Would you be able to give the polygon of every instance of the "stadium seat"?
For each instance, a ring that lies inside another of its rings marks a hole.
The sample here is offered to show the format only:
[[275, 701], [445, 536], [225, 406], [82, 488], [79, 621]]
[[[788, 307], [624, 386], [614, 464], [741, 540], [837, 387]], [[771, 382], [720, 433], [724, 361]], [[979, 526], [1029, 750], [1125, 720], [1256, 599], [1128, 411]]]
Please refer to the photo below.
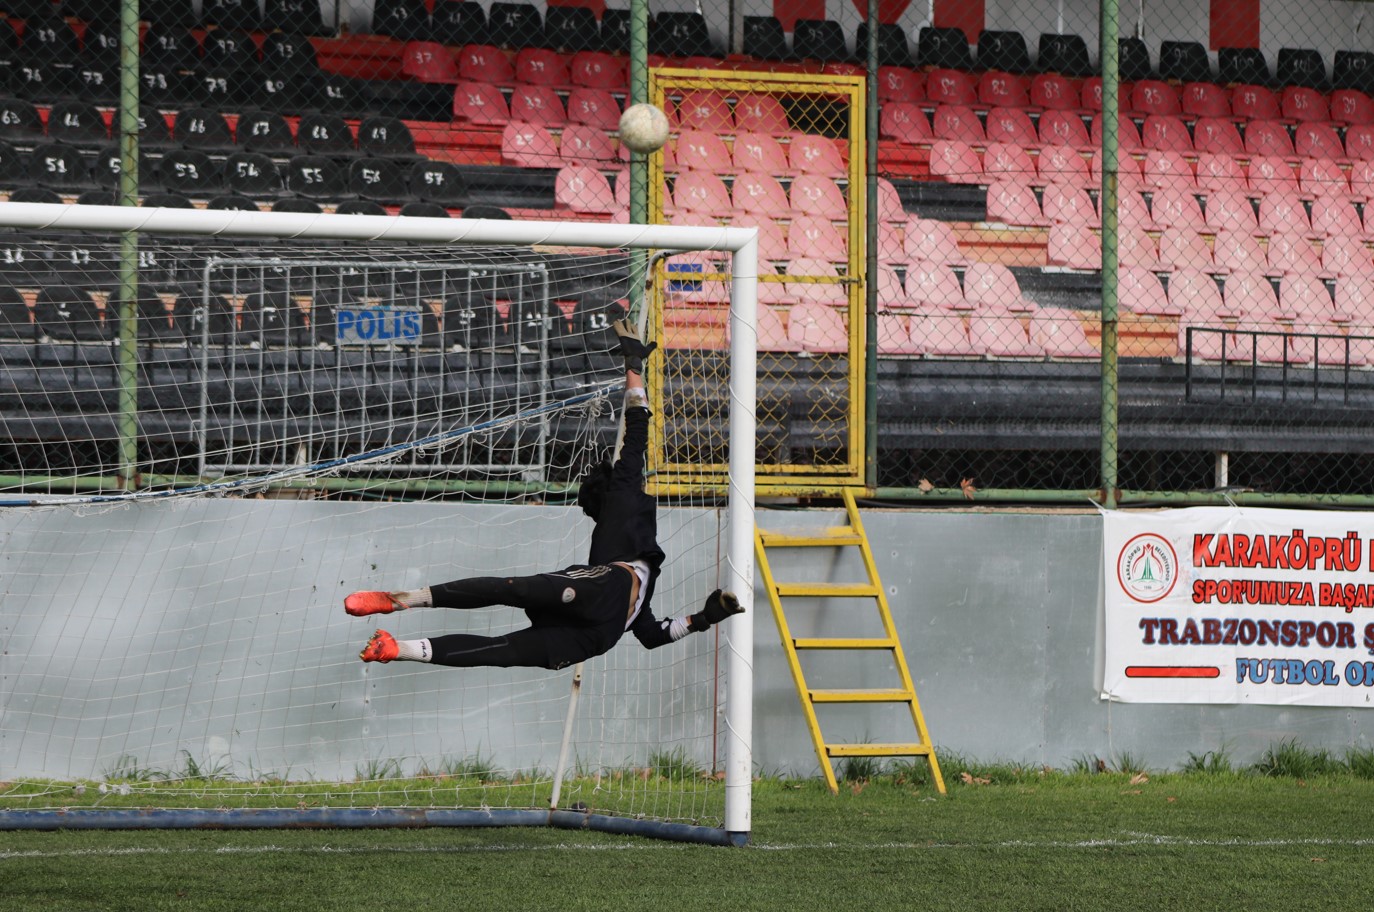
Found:
[[739, 131], [769, 133], [776, 135], [789, 134], [792, 130], [787, 114], [779, 98], [772, 95], [752, 93], [742, 95], [737, 99], [733, 114], [734, 129]]
[[918, 34], [916, 62], [918, 66], [929, 66], [963, 71], [967, 72], [975, 69], [972, 50], [963, 29], [955, 27], [926, 26], [920, 29]]
[[838, 263], [847, 261], [847, 243], [844, 235], [830, 220], [813, 216], [805, 215], [793, 219], [787, 230], [787, 235], [789, 251], [796, 257], [809, 257]]
[[1081, 186], [1062, 183], [1054, 183], [1046, 186], [1042, 196], [1042, 211], [1045, 219], [1052, 224], [1065, 223], [1094, 227], [1101, 223], [1092, 199], [1087, 190]]
[[1249, 190], [1260, 195], [1276, 192], [1296, 195], [1299, 190], [1296, 173], [1287, 159], [1274, 155], [1258, 155], [1249, 160], [1247, 179]]
[[1153, 238], [1145, 229], [1138, 224], [1123, 223], [1119, 224], [1118, 245], [1118, 258], [1121, 265], [1145, 266], [1153, 269], [1161, 266], [1157, 247]]
[[1337, 161], [1327, 158], [1304, 158], [1299, 164], [1299, 186], [1302, 193], [1313, 197], [1328, 196], [1349, 201], [1353, 199], [1352, 191], [1347, 174]]
[[[1324, 239], [1322, 247], [1321, 258], [1322, 275], [1329, 278], [1353, 278], [1358, 277], [1366, 281], [1374, 275], [1374, 259], [1368, 246], [1362, 239], [1348, 236], [1338, 235]], [[1344, 311], [1340, 306], [1340, 284], [1337, 284], [1337, 310]]]
[[1232, 318], [1258, 318], [1269, 317], [1277, 312], [1278, 304], [1276, 293], [1268, 278], [1258, 273], [1246, 273], [1233, 270], [1227, 277], [1223, 289], [1223, 296], [1225, 303], [1225, 311], [1220, 315]]
[[983, 175], [982, 165], [977, 152], [969, 143], [956, 141], [938, 140], [931, 145], [929, 167], [931, 176], [940, 178], [952, 183], [980, 183]]
[[563, 130], [559, 144], [560, 157], [565, 164], [576, 164], [602, 168], [612, 166], [618, 159], [615, 141], [603, 130], [580, 124], [571, 124]]
[[1297, 155], [1309, 158], [1321, 158], [1333, 160], [1346, 159], [1346, 151], [1334, 125], [1328, 122], [1304, 122], [1296, 125], [1294, 129], [1294, 147]]
[[790, 138], [787, 151], [789, 168], [796, 174], [812, 174], [830, 176], [840, 176], [847, 172], [839, 148], [833, 140], [812, 134], [803, 134], [793, 133]]
[[918, 356], [924, 353], [924, 348], [918, 341], [911, 339], [907, 315], [880, 310], [877, 319], [877, 349], [880, 357], [908, 356]]
[[562, 6], [547, 6], [545, 12], [544, 33], [548, 47], [556, 52], [567, 54], [597, 49], [599, 45], [599, 32], [595, 14], [590, 7]]
[[617, 209], [613, 192], [606, 178], [598, 169], [580, 165], [562, 167], [556, 176], [555, 199], [557, 205], [571, 209], [575, 214], [609, 214]]
[[1284, 156], [1291, 157], [1295, 155], [1292, 138], [1285, 127], [1277, 121], [1263, 120], [1252, 120], [1247, 125], [1244, 133], [1245, 151], [1251, 155], [1262, 156]]
[[1207, 197], [1205, 205], [1205, 225], [1213, 231], [1228, 229], [1248, 231], [1255, 231], [1258, 227], [1256, 212], [1247, 195], [1237, 188], [1212, 191]]
[[1231, 112], [1230, 99], [1225, 89], [1212, 83], [1195, 83], [1186, 83], [1182, 88], [1180, 96], [1180, 108], [1182, 114], [1192, 118], [1203, 117], [1228, 117]]
[[1155, 77], [1148, 49], [1141, 38], [1133, 36], [1118, 38], [1119, 77], [1122, 82], [1132, 82]]
[[[957, 239], [948, 223], [928, 218], [912, 217], [907, 220], [903, 233], [905, 253], [910, 263], [929, 262], [941, 265], [961, 265], [968, 262], [967, 256], [958, 245]], [[907, 289], [915, 288], [908, 277]]]
[[1313, 89], [1302, 86], [1288, 86], [1282, 89], [1280, 100], [1281, 117], [1301, 123], [1314, 122], [1325, 122], [1331, 119], [1329, 103], [1325, 95]]
[[33, 311], [36, 327], [40, 334], [57, 341], [108, 342], [114, 335], [114, 325], [104, 321], [101, 311], [89, 293], [82, 289], [66, 285], [46, 284], [39, 288]]
[[628, 54], [630, 49], [629, 20], [629, 9], [606, 8], [602, 13], [599, 34], [598, 50], [611, 53]]
[[1181, 117], [1173, 115], [1150, 114], [1145, 117], [1141, 132], [1141, 144], [1145, 149], [1191, 153], [1195, 150], [1187, 127]]
[[493, 84], [477, 82], [463, 82], [458, 84], [455, 90], [453, 112], [454, 119], [476, 125], [502, 126], [511, 120], [507, 101], [498, 87]]
[[824, 175], [812, 174], [802, 174], [793, 179], [787, 193], [791, 210], [837, 221], [847, 221], [849, 214], [844, 194], [834, 180]]
[[959, 277], [948, 265], [933, 261], [913, 259], [906, 276], [907, 295], [911, 305], [919, 309], [966, 310], [974, 306], [965, 301]]
[[1194, 149], [1199, 153], [1210, 153], [1234, 156], [1244, 154], [1244, 143], [1235, 122], [1228, 118], [1214, 117], [1200, 117], [1194, 122], [1193, 135]]
[[357, 152], [356, 140], [352, 129], [342, 117], [317, 113], [302, 115], [297, 126], [297, 145], [308, 154], [333, 155], [350, 155]]
[[405, 163], [385, 158], [360, 158], [348, 163], [348, 189], [350, 193], [359, 197], [376, 201], [397, 203], [409, 200], [408, 169]]
[[411, 201], [402, 205], [398, 211], [397, 216], [412, 218], [452, 218], [451, 214], [445, 206], [433, 202], [417, 201]]
[[1220, 319], [1226, 316], [1234, 316], [1227, 308], [1221, 290], [1211, 275], [1199, 268], [1180, 268], [1170, 275], [1168, 292], [1171, 305], [1181, 308], [1190, 320]]
[[1287, 273], [1279, 282], [1278, 303], [1275, 318], [1293, 321], [1300, 326], [1321, 331], [1321, 327], [1332, 322], [1336, 314], [1332, 297], [1323, 281], [1313, 271], [1307, 272], [1299, 271]]
[[796, 278], [819, 277], [833, 279], [838, 278], [839, 274], [834, 264], [823, 259], [799, 256], [788, 263], [787, 273], [789, 280], [786, 284], [786, 292], [793, 299], [800, 302], [808, 301], [836, 308], [844, 308], [848, 303], [848, 293], [845, 286], [837, 282], [823, 282], [791, 281]]
[[1260, 200], [1258, 213], [1260, 232], [1267, 234], [1288, 231], [1306, 233], [1312, 230], [1307, 210], [1295, 192], [1273, 191], [1265, 194]]
[[1223, 47], [1217, 50], [1218, 64], [1218, 82], [1224, 85], [1238, 84], [1269, 85], [1273, 78], [1262, 50], [1258, 48]]
[[1177, 115], [1181, 113], [1181, 104], [1178, 90], [1167, 83], [1159, 80], [1140, 80], [1131, 86], [1129, 109], [1141, 115]]
[[1180, 315], [1183, 309], [1170, 301], [1157, 276], [1149, 270], [1138, 267], [1122, 267], [1118, 274], [1118, 295], [1121, 309], [1127, 312], [1141, 315], [1163, 317]]
[[[1215, 268], [1210, 271], [1220, 274], [1232, 271], [1259, 273], [1263, 273], [1268, 266], [1267, 251], [1253, 231], [1229, 229], [1217, 232], [1212, 252], [1215, 260]], [[1203, 268], [1198, 264], [1192, 268]]]
[[790, 59], [792, 55], [782, 24], [775, 15], [748, 15], [744, 17], [742, 47], [743, 53], [760, 60], [781, 61]]
[[736, 134], [731, 153], [731, 169], [735, 171], [755, 171], [779, 176], [789, 172], [787, 153], [772, 135], [763, 133], [741, 132]]
[[1159, 67], [1159, 74], [1162, 79], [1172, 79], [1182, 83], [1193, 82], [1212, 82], [1213, 78], [1207, 52], [1201, 43], [1196, 41], [1163, 41], [1160, 48]]
[[1204, 152], [1198, 155], [1196, 165], [1196, 185], [1204, 193], [1222, 190], [1245, 190], [1247, 186], [1245, 176], [1238, 160], [1233, 155]]
[[480, 44], [489, 43], [487, 16], [484, 7], [475, 0], [434, 0], [431, 13], [431, 32], [433, 40], [446, 45], [459, 45], [467, 43]]
[[570, 85], [571, 78], [567, 60], [562, 54], [546, 48], [526, 47], [516, 52], [514, 63], [515, 78], [519, 83], [565, 88]]
[[[207, 202], [206, 209], [213, 211], [242, 211], [253, 212], [262, 211], [258, 204], [250, 198], [235, 194], [223, 194], [212, 198]], [[105, 191], [110, 192], [113, 199], [113, 191]]]
[[1368, 51], [1336, 50], [1333, 59], [1333, 72], [1332, 76], [1333, 98], [1338, 91], [1354, 90], [1366, 95], [1374, 93], [1374, 54]]
[[[914, 62], [904, 29], [896, 23], [879, 23], [877, 41], [878, 62], [880, 66], [895, 66], [910, 67]], [[854, 47], [856, 57], [862, 60], [867, 60], [869, 37], [868, 24], [866, 20], [859, 23], [856, 30]]]
[[1045, 145], [1068, 146], [1079, 148], [1087, 147], [1090, 142], [1087, 128], [1079, 115], [1068, 111], [1049, 110], [1039, 115], [1038, 134], [1040, 142]]
[[683, 93], [676, 112], [678, 125], [683, 129], [694, 129], [718, 133], [731, 133], [735, 128], [731, 110], [724, 94], [719, 92], [703, 90], [691, 90]]
[[448, 47], [437, 42], [410, 40], [403, 49], [401, 59], [401, 73], [404, 77], [423, 83], [452, 83], [457, 81], [459, 77], [457, 63]]
[[[285, 166], [285, 187], [289, 191], [300, 196], [314, 199], [343, 197], [347, 192], [348, 170], [335, 158], [325, 155], [306, 154], [294, 156]], [[247, 195], [252, 196], [245, 188], [234, 188]]]
[[623, 90], [627, 85], [626, 67], [624, 62], [613, 55], [601, 51], [589, 50], [578, 52], [573, 55], [569, 65], [570, 79], [573, 85], [591, 89], [616, 90]]
[[923, 110], [917, 104], [892, 102], [882, 106], [879, 117], [879, 135], [881, 139], [891, 140], [908, 145], [929, 145], [934, 139], [930, 122]]
[[[216, 29], [206, 34], [203, 40], [201, 65], [204, 70], [239, 69], [255, 68], [259, 65], [258, 46], [250, 36], [238, 32]], [[113, 51], [112, 57], [117, 63], [118, 53], [118, 36], [112, 36], [111, 44]], [[88, 45], [92, 37], [88, 29], [86, 41]], [[102, 54], [107, 52], [102, 49]]]
[[888, 233], [886, 224], [905, 224], [908, 216], [900, 196], [894, 184], [884, 177], [879, 177], [877, 181], [878, 217], [881, 222], [886, 223], [882, 233]]
[[1201, 229], [1204, 224], [1198, 201], [1193, 191], [1187, 188], [1168, 187], [1155, 190], [1150, 207], [1152, 221], [1156, 226]]
[[649, 35], [649, 52], [670, 57], [720, 57], [721, 53], [712, 40], [704, 15], [698, 11], [660, 11], [654, 16]]
[[1332, 236], [1341, 235], [1363, 237], [1365, 233], [1360, 214], [1353, 203], [1345, 198], [1319, 196], [1312, 202], [1311, 217], [1311, 230], [1320, 235]]
[[559, 129], [567, 123], [567, 115], [560, 97], [552, 87], [545, 85], [530, 85], [518, 84], [513, 88], [510, 100], [510, 112], [511, 120], [539, 124], [552, 129]]
[[878, 77], [879, 81], [879, 103], [897, 102], [902, 103], [911, 103], [925, 100], [926, 74], [906, 66], [880, 66]]
[[411, 196], [422, 201], [438, 203], [447, 206], [456, 206], [465, 204], [468, 197], [468, 190], [466, 180], [458, 166], [449, 162], [424, 160], [414, 163], [411, 167], [408, 176], [409, 191]]
[[67, 101], [52, 105], [49, 111], [47, 123], [47, 135], [51, 140], [78, 145], [102, 145], [110, 141], [109, 129], [104, 117], [96, 106], [85, 102]]
[[423, 0], [375, 0], [371, 22], [371, 31], [375, 34], [387, 36], [408, 42], [429, 40], [431, 33], [430, 15]]
[[730, 192], [722, 180], [715, 173], [700, 171], [691, 171], [680, 174], [676, 179], [673, 190], [673, 203], [677, 209], [688, 211], [712, 218], [729, 217], [735, 210], [731, 201]]
[[500, 48], [489, 44], [465, 44], [457, 54], [459, 80], [497, 84], [508, 84], [514, 81], [515, 74], [512, 62]]
[[1350, 175], [1351, 194], [1353, 198], [1369, 200], [1374, 197], [1374, 161], [1366, 159], [1361, 159], [1352, 164]]
[[1065, 76], [1058, 73], [1041, 73], [1031, 78], [1029, 89], [1029, 104], [1042, 109], [1067, 111], [1079, 109], [1080, 95], [1074, 84]]
[[205, 199], [218, 193], [223, 183], [220, 163], [214, 160], [204, 151], [197, 149], [170, 150], [162, 157], [157, 170], [157, 184], [168, 191], [196, 198]]
[[1035, 305], [1023, 297], [1018, 281], [1008, 267], [997, 263], [975, 262], [970, 264], [965, 272], [963, 282], [965, 302], [975, 308], [996, 311], [1027, 312], [1035, 310]]
[[1301, 235], [1286, 233], [1279, 233], [1270, 236], [1267, 244], [1265, 269], [1266, 275], [1284, 275], [1309, 274], [1315, 277], [1322, 270], [1320, 255], [1309, 239]]
[[970, 341], [973, 346], [985, 350], [990, 357], [1041, 358], [1045, 355], [1043, 347], [1029, 336], [1029, 318], [1017, 314], [979, 312], [969, 315], [969, 331]]
[[1099, 233], [1086, 223], [1057, 223], [1050, 226], [1047, 241], [1047, 261], [1050, 266], [1079, 270], [1098, 270], [1101, 266], [1101, 241]]
[[1173, 187], [1196, 188], [1196, 178], [1187, 157], [1183, 151], [1172, 150], [1164, 151], [1147, 148], [1140, 162], [1142, 179], [1145, 186], [1151, 188]]
[[315, 0], [264, 0], [264, 6], [262, 22], [265, 30], [276, 29], [289, 34], [315, 36], [328, 35], [329, 31], [324, 24], [319, 3]]
[[74, 147], [60, 143], [47, 143], [36, 146], [29, 154], [28, 178], [40, 187], [62, 190], [87, 186], [92, 180], [89, 167], [80, 152]]
[[1031, 337], [1043, 350], [1047, 357], [1065, 359], [1096, 359], [1101, 354], [1088, 338], [1081, 321], [1074, 312], [1055, 308], [1042, 308], [1031, 314], [1029, 331]]
[[966, 72], [950, 69], [937, 68], [929, 71], [926, 76], [926, 97], [929, 102], [936, 105], [974, 105], [979, 101], [976, 83]]
[[794, 22], [793, 31], [793, 55], [802, 60], [813, 60], [827, 63], [848, 61], [852, 59], [852, 55], [848, 47], [842, 25], [838, 21], [828, 20], [799, 19]]
[[1024, 108], [1030, 104], [1028, 82], [1025, 76], [994, 70], [983, 73], [977, 81], [977, 98], [979, 105]]
[[1283, 47], [1278, 52], [1276, 64], [1276, 81], [1281, 86], [1303, 86], [1326, 92], [1330, 87], [1325, 63], [1319, 50], [1311, 49], [1302, 49]]
[[543, 21], [539, 11], [533, 4], [498, 0], [489, 6], [487, 23], [489, 39], [498, 46], [513, 49], [542, 46], [545, 42]]
[[1282, 116], [1278, 98], [1273, 91], [1264, 86], [1252, 85], [1237, 85], [1231, 91], [1231, 109], [1233, 116], [1248, 121], [1263, 120], [1276, 121]]
[[1039, 145], [1036, 129], [1027, 112], [1021, 108], [998, 107], [990, 109], [987, 114], [985, 131], [987, 142], [1012, 143], [1027, 147], [1033, 147]]
[[554, 137], [544, 125], [512, 120], [503, 129], [501, 144], [501, 155], [503, 163], [530, 168], [557, 168], [561, 163]]
[[1040, 184], [1059, 183], [1071, 184], [1080, 187], [1092, 187], [1094, 183], [1089, 171], [1089, 161], [1076, 148], [1062, 145], [1051, 145], [1041, 148], [1035, 162], [1037, 170], [1037, 179]]
[[713, 132], [696, 129], [683, 129], [679, 134], [674, 145], [675, 159], [680, 170], [702, 170], [720, 173], [729, 173], [732, 169], [732, 153], [720, 136]]
[[234, 146], [234, 138], [228, 122], [220, 112], [202, 108], [181, 109], [176, 115], [172, 127], [173, 138], [188, 148], [211, 150], [228, 150]]
[[[1166, 270], [1189, 269], [1199, 269], [1209, 272], [1215, 272], [1213, 248], [1209, 247], [1204, 236], [1195, 227], [1170, 227], [1161, 230], [1158, 244], [1157, 259], [1159, 267]], [[1263, 266], [1262, 254], [1257, 264]], [[1149, 263], [1137, 263], [1138, 266], [1149, 266]]]
[[1329, 98], [1329, 107], [1331, 119], [1336, 122], [1350, 126], [1374, 124], [1374, 101], [1364, 92], [1353, 89], [1339, 89], [1332, 92]]
[[[1139, 150], [1142, 146], [1139, 132], [1131, 119], [1123, 115], [1119, 121], [1118, 132], [1119, 148], [1124, 151], [1132, 151]], [[1102, 141], [1102, 115], [1099, 113], [1093, 117], [1089, 132], [1089, 145], [1100, 148]]]
[[752, 172], [736, 174], [731, 191], [732, 208], [736, 212], [763, 218], [795, 218], [805, 210], [794, 209], [788, 199], [787, 193], [777, 179], [767, 174]]
[[980, 145], [986, 141], [984, 126], [971, 108], [963, 105], [944, 104], [936, 107], [932, 117], [932, 131], [936, 139], [962, 142]]
[[1017, 181], [1028, 184], [1037, 183], [1035, 165], [1026, 149], [1018, 145], [1000, 142], [988, 143], [985, 150], [982, 164], [984, 174], [991, 180], [1002, 180]]
[[1094, 71], [1088, 47], [1083, 37], [1077, 34], [1061, 34], [1043, 33], [1039, 35], [1036, 68], [1039, 72], [1059, 74], [1066, 77], [1083, 77], [1091, 75]]
[[617, 129], [621, 110], [613, 95], [607, 90], [579, 87], [571, 90], [567, 102], [567, 116], [569, 124], [582, 124], [604, 131], [613, 131]]

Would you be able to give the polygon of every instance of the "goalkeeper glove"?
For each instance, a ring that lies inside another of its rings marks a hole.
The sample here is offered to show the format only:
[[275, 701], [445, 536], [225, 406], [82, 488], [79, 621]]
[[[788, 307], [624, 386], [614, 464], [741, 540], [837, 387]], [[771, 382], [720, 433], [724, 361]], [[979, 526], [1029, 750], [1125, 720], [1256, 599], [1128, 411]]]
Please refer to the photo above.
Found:
[[626, 370], [642, 374], [645, 360], [657, 347], [657, 342], [644, 343], [640, 338], [637, 331], [624, 317], [613, 322], [612, 327], [618, 338], [618, 351], [623, 357]]
[[717, 589], [708, 596], [702, 611], [689, 617], [688, 629], [693, 632], [704, 631], [728, 618], [745, 611], [734, 594]]

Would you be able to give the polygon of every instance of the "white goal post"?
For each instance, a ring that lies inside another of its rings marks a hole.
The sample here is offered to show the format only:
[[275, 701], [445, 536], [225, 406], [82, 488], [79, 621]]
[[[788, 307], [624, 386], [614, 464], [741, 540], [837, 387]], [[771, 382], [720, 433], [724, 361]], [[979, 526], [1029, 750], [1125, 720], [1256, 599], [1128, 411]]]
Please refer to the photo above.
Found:
[[[530, 247], [540, 249], [638, 249], [657, 252], [718, 251], [730, 255], [728, 434], [728, 478], [720, 573], [722, 584], [736, 593], [746, 614], [720, 626], [724, 654], [723, 763], [725, 807], [719, 834], [701, 837], [674, 823], [657, 832], [632, 818], [597, 819], [597, 815], [557, 808], [511, 812], [509, 822], [531, 822], [733, 844], [747, 843], [751, 827], [754, 556], [756, 319], [758, 263], [757, 228], [657, 226], [576, 222], [422, 218], [34, 204], [0, 205], [0, 230], [40, 233], [65, 232], [210, 237], [230, 241], [276, 240], [371, 243], [403, 242], [431, 247]], [[275, 809], [256, 815], [249, 809], [182, 815], [129, 811], [119, 820], [117, 811], [92, 811], [89, 826], [325, 826], [379, 826], [378, 808], [345, 808], [345, 813], [312, 815], [310, 810]], [[82, 825], [79, 811], [15, 809], [0, 802], [0, 828], [56, 828]], [[426, 819], [422, 809], [405, 808], [394, 825], [445, 824], [460, 818], [440, 807]], [[5, 694], [0, 688], [0, 716]]]

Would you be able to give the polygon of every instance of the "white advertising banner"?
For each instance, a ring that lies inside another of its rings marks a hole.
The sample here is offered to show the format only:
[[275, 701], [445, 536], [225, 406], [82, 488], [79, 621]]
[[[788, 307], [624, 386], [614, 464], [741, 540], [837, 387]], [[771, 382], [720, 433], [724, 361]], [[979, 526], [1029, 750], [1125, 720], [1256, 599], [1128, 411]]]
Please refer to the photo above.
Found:
[[1104, 513], [1105, 640], [1103, 698], [1128, 702], [1374, 706], [1374, 514], [1218, 507], [1143, 513]]

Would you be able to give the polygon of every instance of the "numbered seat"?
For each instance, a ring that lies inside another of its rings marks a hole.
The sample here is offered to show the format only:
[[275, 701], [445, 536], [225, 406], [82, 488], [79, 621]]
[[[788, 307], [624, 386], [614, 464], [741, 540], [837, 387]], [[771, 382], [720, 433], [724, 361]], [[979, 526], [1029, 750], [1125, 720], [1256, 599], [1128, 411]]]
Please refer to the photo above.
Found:
[[203, 43], [203, 54], [200, 66], [206, 70], [247, 70], [259, 66], [258, 47], [249, 35], [239, 32], [217, 29], [206, 34]]
[[87, 186], [92, 183], [92, 175], [85, 159], [75, 147], [61, 143], [45, 143], [34, 148], [29, 154], [28, 174], [31, 181], [41, 187], [62, 190]]
[[257, 71], [223, 68], [203, 70], [196, 74], [198, 104], [218, 110], [239, 110], [255, 101], [257, 94]]
[[609, 167], [618, 161], [616, 143], [605, 131], [581, 124], [571, 124], [563, 130], [559, 145], [559, 153], [563, 162], [569, 164], [586, 164], [595, 167]]
[[510, 122], [509, 106], [498, 86], [481, 82], [465, 82], [459, 84], [454, 91], [453, 116], [455, 120], [464, 121], [474, 125], [504, 125]]
[[330, 30], [325, 26], [318, 0], [264, 0], [262, 23], [265, 30], [279, 29], [284, 33], [296, 35], [321, 36], [328, 35]]
[[371, 31], [375, 34], [388, 36], [403, 41], [417, 41], [428, 40], [431, 35], [430, 15], [423, 0], [376, 0], [371, 23]]
[[436, 0], [431, 10], [431, 28], [433, 40], [449, 45], [460, 45], [466, 43], [484, 44], [489, 41], [486, 9], [477, 0]]
[[813, 60], [829, 63], [850, 61], [852, 57], [842, 25], [838, 21], [822, 19], [796, 19], [793, 28], [793, 44], [794, 56], [802, 60]]
[[503, 47], [514, 49], [542, 46], [545, 42], [543, 21], [540, 12], [532, 3], [497, 1], [490, 5], [488, 12], [488, 34], [493, 42]]
[[342, 117], [317, 113], [303, 115], [297, 125], [297, 146], [310, 155], [351, 155], [357, 152], [356, 142], [352, 129]]
[[[599, 31], [594, 11], [587, 7], [563, 6], [546, 6], [545, 17], [545, 36], [548, 46], [559, 53], [568, 54], [596, 49], [599, 44]], [[748, 33], [748, 20], [754, 17], [746, 17], [746, 46], [749, 42]]]
[[83, 289], [63, 284], [47, 284], [40, 288], [35, 301], [34, 316], [40, 334], [56, 341], [107, 342], [115, 335], [113, 322], [107, 323], [101, 310], [88, 292]]
[[157, 172], [158, 183], [168, 191], [197, 198], [207, 198], [216, 194], [223, 185], [220, 165], [205, 152], [198, 149], [171, 150], [162, 157]]
[[259, 5], [255, 0], [204, 0], [202, 7], [202, 19], [205, 25], [219, 25], [219, 31], [228, 32], [232, 30], [251, 31], [261, 27], [261, 19]]
[[47, 135], [52, 140], [79, 145], [102, 145], [110, 140], [109, 126], [97, 106], [86, 102], [68, 101], [54, 104], [49, 111], [47, 126]]
[[112, 105], [117, 102], [119, 90], [119, 77], [117, 67], [94, 60], [82, 57], [72, 69], [72, 82], [74, 94], [78, 100], [99, 105]]
[[388, 116], [372, 116], [362, 120], [358, 127], [357, 140], [359, 151], [366, 155], [396, 158], [416, 157], [416, 149], [414, 137], [408, 126], [399, 118]]
[[[106, 146], [96, 152], [95, 157], [90, 167], [93, 183], [100, 188], [117, 189], [119, 186], [123, 163], [122, 153], [118, 146]], [[139, 168], [141, 174], [153, 174], [156, 166], [145, 154], [141, 154]]]
[[552, 87], [545, 85], [521, 85], [514, 86], [510, 101], [510, 112], [512, 120], [538, 124], [553, 129], [561, 128], [567, 121], [567, 114], [560, 97]]
[[318, 72], [296, 72], [261, 70], [252, 75], [249, 84], [250, 90], [248, 103], [256, 107], [291, 115], [304, 110], [313, 110], [319, 107], [321, 76]]
[[459, 75], [460, 80], [497, 84], [507, 84], [514, 82], [514, 70], [512, 62], [501, 48], [494, 45], [469, 43], [461, 48], [457, 56]]
[[383, 202], [405, 202], [411, 198], [408, 181], [408, 170], [404, 164], [396, 160], [384, 158], [364, 158], [351, 161], [348, 171], [348, 188], [350, 192], [363, 198]]
[[195, 34], [187, 27], [153, 24], [145, 30], [142, 37], [142, 52], [140, 69], [152, 69], [160, 71], [184, 71], [194, 69], [201, 61], [201, 45]]
[[588, 50], [575, 53], [572, 57], [569, 67], [571, 81], [574, 86], [611, 91], [623, 90], [627, 85], [626, 64], [622, 59], [604, 51]]
[[224, 166], [224, 174], [227, 187], [231, 192], [251, 198], [273, 196], [280, 194], [283, 189], [282, 179], [276, 163], [265, 154], [254, 152], [235, 152], [227, 157]]
[[245, 211], [254, 212], [261, 211], [260, 206], [253, 200], [245, 196], [234, 194], [215, 196], [208, 201], [206, 208], [215, 211]]
[[271, 208], [271, 212], [280, 212], [315, 215], [322, 214], [323, 210], [319, 203], [310, 199], [298, 197], [281, 197], [273, 201]]
[[236, 123], [235, 144], [244, 151], [289, 153], [295, 150], [295, 138], [290, 126], [284, 116], [274, 112], [260, 111], [247, 111], [240, 115]]
[[438, 203], [447, 206], [461, 206], [467, 202], [468, 194], [467, 182], [460, 168], [450, 162], [425, 160], [416, 163], [411, 167], [408, 178], [410, 194], [421, 201]]
[[14, 142], [31, 143], [42, 138], [44, 134], [43, 122], [35, 105], [28, 101], [12, 98], [0, 98], [0, 138]]
[[187, 108], [176, 113], [172, 128], [173, 138], [188, 148], [207, 150], [231, 150], [235, 144], [233, 134], [225, 117], [217, 111], [204, 108]]
[[306, 154], [293, 157], [286, 166], [285, 173], [286, 190], [301, 196], [314, 199], [342, 197], [347, 193], [348, 169], [331, 156]]
[[387, 209], [379, 203], [371, 200], [355, 199], [340, 202], [334, 209], [335, 213], [341, 215], [355, 215], [384, 216], [388, 215]]

